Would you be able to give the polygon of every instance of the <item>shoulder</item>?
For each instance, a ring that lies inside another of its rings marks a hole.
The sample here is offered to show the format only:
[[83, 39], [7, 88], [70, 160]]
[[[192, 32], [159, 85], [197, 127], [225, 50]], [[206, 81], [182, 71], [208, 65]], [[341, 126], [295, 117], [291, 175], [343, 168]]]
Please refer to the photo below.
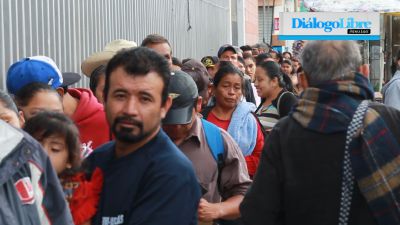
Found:
[[284, 92], [280, 95], [281, 101], [280, 99], [281, 103], [280, 104], [284, 103], [285, 102], [295, 102], [297, 101], [297, 97], [291, 92], [287, 91], [285, 92]]
[[99, 167], [101, 168], [106, 165], [107, 162], [112, 159], [113, 155], [113, 150], [115, 145], [115, 141], [112, 141], [102, 145], [94, 150], [83, 162], [83, 168], [86, 170], [91, 171], [95, 169], [93, 168]]
[[395, 135], [396, 137], [400, 137], [400, 126], [399, 128], [398, 123], [400, 120], [400, 111], [395, 108], [379, 103], [375, 102], [371, 102], [373, 103], [370, 103], [370, 108], [374, 109], [381, 117], [385, 122], [389, 128]]
[[150, 161], [154, 169], [164, 170], [167, 172], [178, 172], [181, 170], [192, 170], [192, 165], [191, 161], [187, 158], [169, 138], [161, 129], [156, 141], [149, 151], [146, 150], [147, 159]]

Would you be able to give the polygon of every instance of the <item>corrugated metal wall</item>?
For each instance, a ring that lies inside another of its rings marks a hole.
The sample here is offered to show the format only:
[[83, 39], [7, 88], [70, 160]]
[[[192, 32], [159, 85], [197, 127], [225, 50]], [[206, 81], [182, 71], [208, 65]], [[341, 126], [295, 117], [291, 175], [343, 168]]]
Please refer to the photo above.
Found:
[[[173, 55], [179, 58], [191, 57], [198, 59], [205, 55], [216, 54], [219, 46], [231, 41], [230, 17], [229, 0], [0, 0], [0, 88], [5, 89], [5, 80], [8, 67], [14, 62], [24, 57], [36, 55], [45, 55], [53, 58], [63, 72], [80, 72], [80, 64], [84, 58], [95, 52], [102, 50], [105, 44], [115, 39], [135, 40], [139, 45], [146, 35], [153, 33], [158, 33], [168, 38], [173, 47]], [[84, 78], [77, 86], [88, 87], [88, 79]], [[191, 29], [189, 29], [189, 20]]]

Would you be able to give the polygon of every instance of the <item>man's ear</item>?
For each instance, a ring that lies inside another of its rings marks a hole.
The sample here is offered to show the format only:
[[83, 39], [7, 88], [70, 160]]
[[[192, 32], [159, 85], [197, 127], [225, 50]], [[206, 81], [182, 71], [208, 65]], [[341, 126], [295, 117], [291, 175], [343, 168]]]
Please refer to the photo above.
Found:
[[200, 96], [198, 96], [195, 107], [196, 112], [199, 113], [201, 112], [202, 108], [202, 97]]
[[164, 105], [161, 108], [161, 119], [164, 119], [172, 104], [172, 100], [171, 96], [168, 96], [166, 101]]
[[64, 88], [60, 87], [56, 88], [57, 93], [62, 97], [63, 97], [65, 93]]
[[298, 77], [300, 82], [299, 83], [300, 85], [303, 89], [304, 90], [309, 87], [309, 83], [306, 75], [305, 72], [301, 72]]
[[364, 64], [360, 66], [359, 69], [359, 73], [360, 73], [366, 77], [367, 79], [369, 76], [369, 64]]

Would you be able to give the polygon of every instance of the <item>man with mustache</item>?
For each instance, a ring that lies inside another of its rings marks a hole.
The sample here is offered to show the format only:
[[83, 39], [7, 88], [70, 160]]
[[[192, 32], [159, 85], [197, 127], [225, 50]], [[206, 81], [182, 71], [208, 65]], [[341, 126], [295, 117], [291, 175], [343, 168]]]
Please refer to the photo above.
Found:
[[155, 224], [187, 225], [196, 224], [197, 218], [197, 208], [200, 197], [200, 187], [198, 183], [191, 163], [160, 128], [161, 121], [165, 116], [171, 105], [171, 99], [168, 95], [168, 86], [170, 75], [169, 65], [165, 58], [148, 48], [140, 47], [135, 49], [126, 49], [119, 52], [109, 61], [106, 71], [106, 78], [104, 90], [104, 103], [106, 111], [106, 116], [116, 140], [105, 144], [88, 157], [86, 164], [89, 172], [100, 169], [104, 180], [97, 213], [91, 224], [113, 225], [120, 224]]

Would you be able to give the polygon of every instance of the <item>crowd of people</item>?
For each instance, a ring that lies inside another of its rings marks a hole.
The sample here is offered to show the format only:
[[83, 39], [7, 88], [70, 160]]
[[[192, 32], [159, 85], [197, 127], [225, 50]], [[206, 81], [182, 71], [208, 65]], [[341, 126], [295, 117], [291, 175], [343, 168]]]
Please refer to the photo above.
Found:
[[192, 58], [180, 59], [173, 56], [171, 43], [162, 35], [150, 34], [138, 46], [135, 41], [115, 40], [107, 44], [102, 51], [93, 53], [81, 63], [82, 73], [90, 79], [90, 88], [71, 88], [82, 78], [77, 73], [62, 73], [51, 58], [44, 56], [31, 56], [20, 60], [11, 65], [7, 73], [7, 90], [0, 90], [0, 143], [4, 147], [1, 153], [0, 224], [71, 224], [82, 225], [97, 224], [106, 225], [129, 224], [213, 225], [302, 224], [400, 224], [400, 127], [400, 107], [396, 106], [400, 92], [399, 84], [400, 52], [397, 61], [397, 72], [384, 89], [384, 100], [387, 105], [374, 102], [374, 94], [361, 61], [359, 46], [355, 41], [309, 41], [296, 57], [289, 52], [279, 53], [265, 44], [247, 45], [239, 47], [228, 44], [221, 46], [216, 54], [197, 60]]

